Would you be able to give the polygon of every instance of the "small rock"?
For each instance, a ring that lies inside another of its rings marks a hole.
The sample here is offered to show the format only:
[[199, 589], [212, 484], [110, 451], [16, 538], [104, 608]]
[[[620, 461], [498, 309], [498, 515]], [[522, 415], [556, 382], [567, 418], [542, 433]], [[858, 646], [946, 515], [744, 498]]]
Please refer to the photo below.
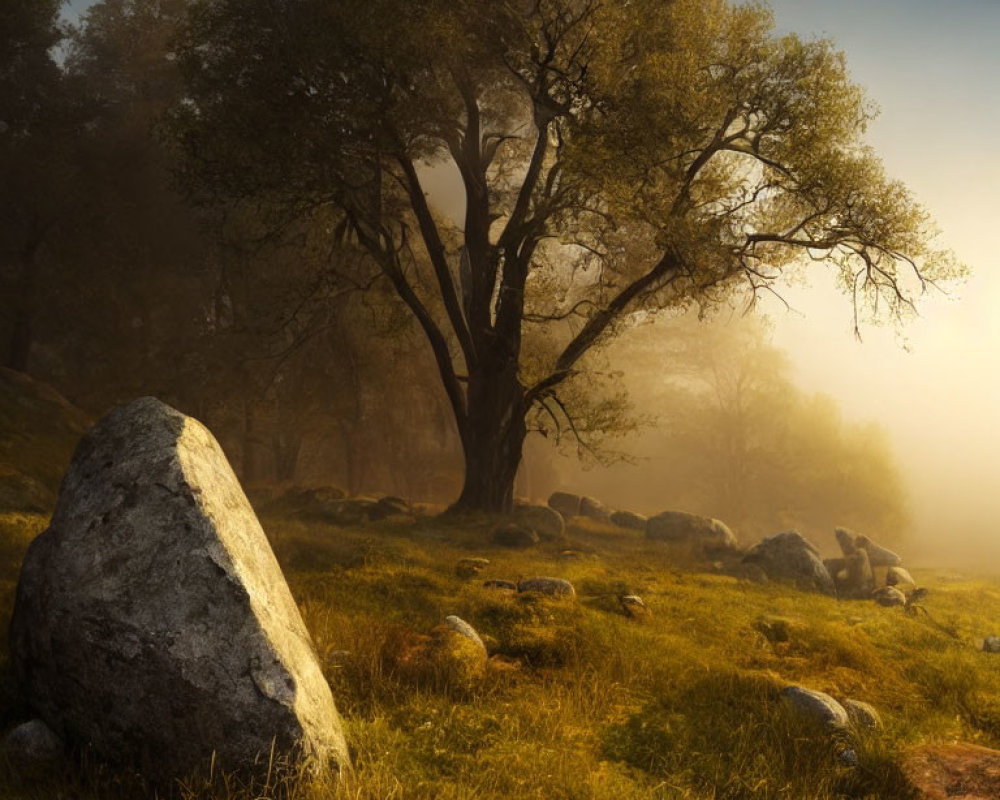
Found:
[[482, 649], [484, 654], [486, 654], [486, 646], [479, 635], [472, 626], [459, 617], [454, 615], [450, 615], [445, 618], [445, 624], [457, 633], [465, 637], [474, 643]]
[[872, 567], [883, 567], [901, 566], [903, 562], [901, 557], [894, 552], [875, 543], [865, 536], [858, 536], [855, 540], [856, 548], [866, 550]]
[[647, 518], [639, 514], [625, 510], [616, 510], [610, 516], [610, 521], [617, 526], [630, 530], [641, 531], [645, 530], [647, 522]]
[[580, 507], [580, 515], [595, 520], [605, 522], [610, 522], [611, 510], [600, 501], [593, 497], [585, 496], [581, 498]]
[[859, 760], [857, 753], [853, 748], [846, 748], [838, 752], [837, 757], [838, 762], [843, 766], [853, 768], [858, 766]]
[[647, 619], [650, 615], [649, 609], [639, 595], [626, 595], [619, 598], [619, 600], [623, 610], [628, 617], [635, 619]]
[[482, 573], [490, 563], [489, 559], [481, 558], [470, 557], [460, 559], [455, 570], [458, 577], [465, 578], [470, 578], [475, 577]]
[[887, 586], [879, 589], [872, 593], [872, 597], [878, 604], [886, 607], [901, 606], [906, 606], [907, 599], [904, 593], [895, 587]]
[[781, 691], [781, 697], [804, 718], [828, 728], [837, 729], [847, 728], [849, 721], [848, 715], [844, 707], [828, 694], [798, 686], [791, 686]]
[[492, 538], [493, 543], [503, 547], [518, 549], [526, 549], [538, 544], [540, 539], [537, 533], [532, 529], [523, 525], [514, 523], [502, 524], [494, 530]]
[[518, 583], [516, 588], [519, 593], [536, 592], [552, 596], [565, 596], [574, 597], [576, 594], [574, 587], [569, 581], [563, 579], [550, 577], [534, 577], [523, 580]]
[[853, 727], [857, 730], [865, 730], [872, 731], [884, 727], [881, 718], [877, 710], [870, 704], [862, 701], [851, 699], [845, 699], [842, 704]]
[[10, 731], [3, 740], [3, 752], [10, 761], [21, 768], [40, 768], [52, 765], [59, 761], [64, 752], [64, 745], [60, 738], [41, 719], [35, 719], [19, 725]]
[[900, 587], [916, 587], [915, 581], [907, 570], [900, 566], [892, 566], [888, 568], [886, 578], [886, 585]]
[[1000, 653], [1000, 637], [992, 635], [984, 639], [982, 648], [983, 652], [990, 653]]
[[707, 553], [733, 551], [738, 548], [738, 542], [734, 534], [724, 523], [719, 520], [679, 511], [666, 511], [649, 518], [646, 527], [646, 538], [654, 540], [693, 545]]
[[497, 580], [488, 580], [483, 583], [484, 588], [504, 590], [517, 591], [517, 584], [513, 582], [505, 580]]
[[513, 513], [515, 522], [535, 531], [542, 540], [559, 542], [565, 539], [565, 522], [563, 516], [553, 508], [546, 506], [524, 503], [516, 503]]
[[572, 517], [580, 514], [581, 500], [580, 496], [565, 492], [554, 492], [548, 499], [548, 506], [558, 512], [564, 519], [568, 519]]

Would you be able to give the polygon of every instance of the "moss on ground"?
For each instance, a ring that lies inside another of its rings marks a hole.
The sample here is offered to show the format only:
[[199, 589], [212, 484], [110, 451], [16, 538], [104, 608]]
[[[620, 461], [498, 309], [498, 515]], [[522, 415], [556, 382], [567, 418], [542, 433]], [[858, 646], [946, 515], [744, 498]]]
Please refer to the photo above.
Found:
[[[337, 785], [278, 770], [266, 785], [240, 786], [224, 775], [177, 787], [184, 798], [371, 798], [685, 798], [908, 799], [912, 794], [899, 770], [904, 749], [916, 743], [957, 739], [1000, 747], [1000, 657], [980, 652], [979, 643], [1000, 617], [1000, 583], [992, 580], [948, 580], [931, 572], [913, 572], [931, 591], [921, 616], [860, 601], [842, 602], [779, 585], [742, 582], [691, 563], [690, 555], [619, 529], [593, 524], [570, 527], [568, 541], [517, 552], [490, 546], [488, 519], [383, 523], [347, 528], [274, 516], [262, 519], [298, 600], [344, 720], [356, 767]], [[857, 752], [858, 766], [842, 767], [836, 756], [845, 743], [801, 728], [779, 700], [778, 692], [790, 682], [872, 703], [885, 718], [885, 731], [849, 743]], [[402, 650], [417, 637], [428, 635], [449, 614], [458, 614], [481, 633], [492, 657], [484, 678], [473, 681], [406, 669]], [[0, 770], [0, 797], [134, 798], [141, 789], [127, 777], [92, 765], [39, 779]], [[39, 515], [0, 515], [0, 615], [9, 618], [19, 560], [27, 543], [46, 523]], [[482, 586], [487, 579], [513, 580], [536, 574], [572, 580], [579, 596], [569, 600], [515, 594]], [[616, 598], [633, 593], [643, 597], [651, 613], [647, 619], [629, 619]], [[0, 683], [0, 717], [10, 725], [19, 710], [8, 677]], [[469, 555], [491, 560], [482, 574], [471, 578], [455, 574], [458, 560]]]

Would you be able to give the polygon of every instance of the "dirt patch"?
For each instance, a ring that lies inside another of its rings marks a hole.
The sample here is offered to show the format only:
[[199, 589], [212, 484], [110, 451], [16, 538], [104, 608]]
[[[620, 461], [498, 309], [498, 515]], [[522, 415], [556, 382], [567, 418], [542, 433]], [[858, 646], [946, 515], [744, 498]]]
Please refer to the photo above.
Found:
[[904, 761], [903, 769], [908, 779], [918, 791], [922, 800], [995, 800], [1000, 797], [1000, 751], [969, 744], [928, 745], [911, 750]]

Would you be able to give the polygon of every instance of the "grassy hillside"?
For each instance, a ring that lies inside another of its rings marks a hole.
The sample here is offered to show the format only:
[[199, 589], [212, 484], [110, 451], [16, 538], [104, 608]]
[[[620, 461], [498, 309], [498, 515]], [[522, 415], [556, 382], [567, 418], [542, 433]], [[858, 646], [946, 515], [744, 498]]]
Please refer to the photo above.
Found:
[[54, 505], [59, 483], [79, 439], [92, 422], [84, 412], [73, 406], [52, 388], [23, 374], [0, 367], [0, 510], [50, 511]]
[[[906, 748], [920, 742], [961, 740], [1000, 746], [1000, 657], [978, 652], [977, 643], [1000, 618], [1000, 582], [956, 580], [916, 570], [916, 578], [930, 587], [927, 618], [864, 602], [842, 602], [776, 585], [757, 585], [694, 569], [681, 552], [615, 528], [583, 523], [570, 527], [569, 541], [517, 552], [486, 545], [490, 521], [390, 523], [348, 528], [267, 516], [263, 521], [303, 612], [344, 719], [355, 771], [337, 787], [275, 774], [266, 786], [240, 787], [222, 775], [183, 787], [182, 796], [192, 798], [595, 798], [878, 798], [889, 800], [914, 796], [899, 768]], [[841, 767], [836, 756], [845, 743], [802, 727], [777, 696], [789, 682], [870, 702], [882, 713], [886, 729], [855, 742], [859, 766]], [[453, 665], [419, 666], [407, 659], [413, 644], [450, 614], [457, 614], [480, 631], [493, 657], [485, 676], [471, 678]], [[0, 774], [0, 797], [133, 798], [138, 790], [130, 778], [93, 767], [42, 778]], [[532, 575], [564, 576], [575, 584], [579, 597], [562, 601], [485, 589], [482, 581]], [[45, 518], [21, 514], [3, 517], [3, 536], [22, 543], [43, 526]], [[616, 595], [641, 594], [652, 613], [648, 620], [627, 618]], [[460, 557], [483, 556], [492, 562], [481, 576], [461, 579], [454, 570]], [[0, 712], [9, 725], [22, 713], [7, 681]], [[0, 617], [10, 614], [11, 591], [2, 592]], [[3, 587], [14, 586], [10, 563], [3, 565]]]

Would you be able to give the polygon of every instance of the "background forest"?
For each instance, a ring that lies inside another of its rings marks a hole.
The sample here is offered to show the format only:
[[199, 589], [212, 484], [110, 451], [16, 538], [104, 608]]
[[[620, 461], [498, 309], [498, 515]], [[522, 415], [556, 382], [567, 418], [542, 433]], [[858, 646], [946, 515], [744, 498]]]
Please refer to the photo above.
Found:
[[[193, 205], [177, 178], [182, 163], [164, 116], [184, 94], [172, 40], [186, 8], [184, 0], [105, 0], [89, 9], [78, 28], [59, 23], [57, 2], [16, 0], [0, 10], [0, 108], [6, 109], [0, 128], [0, 337], [5, 365], [49, 383], [93, 415], [140, 394], [153, 394], [204, 421], [216, 433], [246, 486], [337, 483], [353, 494], [383, 492], [441, 504], [453, 502], [462, 482], [461, 446], [428, 346], [402, 303], [381, 281], [345, 284], [341, 265], [352, 253], [330, 245], [334, 220], [319, 213], [276, 224], [274, 210], [224, 200]], [[823, 531], [834, 521], [892, 540], [906, 531], [906, 499], [886, 435], [876, 426], [844, 421], [832, 401], [797, 390], [786, 358], [770, 343], [767, 322], [741, 313], [746, 297], [735, 296], [709, 319], [682, 309], [660, 314], [586, 356], [589, 377], [563, 396], [573, 407], [571, 430], [539, 411], [529, 416], [529, 435], [516, 489], [519, 495], [541, 499], [556, 488], [573, 488], [646, 513], [675, 507], [722, 518], [747, 536], [792, 527]]]

